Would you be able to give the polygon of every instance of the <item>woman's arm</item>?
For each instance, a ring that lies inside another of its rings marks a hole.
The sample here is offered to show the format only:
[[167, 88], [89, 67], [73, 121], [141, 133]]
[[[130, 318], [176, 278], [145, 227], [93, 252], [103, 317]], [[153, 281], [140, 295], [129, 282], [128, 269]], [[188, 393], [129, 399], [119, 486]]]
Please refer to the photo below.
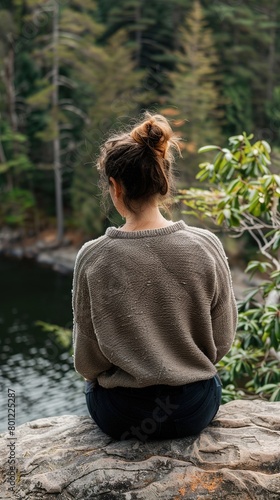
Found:
[[74, 356], [74, 364], [75, 370], [83, 376], [86, 380], [95, 381], [99, 374], [110, 369], [113, 365], [104, 356], [100, 350], [93, 329], [90, 337], [82, 333], [84, 326], [83, 324], [79, 324], [74, 320], [73, 336]]
[[217, 351], [215, 363], [221, 360], [229, 351], [232, 345], [236, 333], [237, 321], [237, 307], [232, 284], [231, 274], [228, 263], [222, 244], [217, 237], [219, 251], [217, 255], [215, 276], [216, 280], [216, 292], [211, 313], [213, 336]]
[[82, 375], [85, 379], [95, 381], [99, 374], [109, 369], [114, 365], [104, 356], [99, 347], [92, 323], [90, 298], [85, 269], [85, 260], [83, 257], [84, 252], [79, 251], [74, 270], [72, 299], [73, 315], [73, 337], [74, 359], [74, 366], [76, 371]]

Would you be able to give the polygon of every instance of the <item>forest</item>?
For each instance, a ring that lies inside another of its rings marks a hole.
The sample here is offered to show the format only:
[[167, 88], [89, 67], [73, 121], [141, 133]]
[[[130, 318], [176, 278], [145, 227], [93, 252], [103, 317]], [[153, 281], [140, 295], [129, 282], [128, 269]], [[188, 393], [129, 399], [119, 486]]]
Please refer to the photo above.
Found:
[[26, 235], [37, 234], [46, 227], [57, 228], [57, 241], [61, 242], [66, 230], [77, 229], [92, 237], [101, 234], [108, 223], [107, 215], [101, 209], [95, 160], [101, 143], [112, 130], [123, 128], [145, 110], [160, 112], [169, 118], [178, 135], [182, 137], [182, 159], [178, 159], [178, 187], [184, 188], [197, 185], [198, 149], [207, 144], [225, 144], [228, 136], [245, 132], [254, 134], [255, 140], [266, 140], [272, 145], [277, 166], [280, 123], [280, 39], [279, 35], [280, 1], [196, 0], [82, 0], [2, 0], [0, 14], [0, 190], [1, 196], [0, 225], [20, 228]]

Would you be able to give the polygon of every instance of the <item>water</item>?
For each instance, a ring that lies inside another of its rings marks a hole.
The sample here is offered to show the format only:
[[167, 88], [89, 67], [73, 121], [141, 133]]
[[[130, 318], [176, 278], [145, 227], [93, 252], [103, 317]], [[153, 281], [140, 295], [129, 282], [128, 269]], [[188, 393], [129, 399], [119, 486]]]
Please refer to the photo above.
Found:
[[42, 331], [35, 323], [39, 320], [71, 329], [72, 325], [71, 296], [72, 276], [65, 276], [46, 268], [41, 267], [32, 262], [0, 258], [0, 374], [1, 401], [0, 412], [0, 432], [7, 431], [7, 389], [13, 389], [16, 394], [16, 426], [38, 418], [68, 414], [86, 415], [87, 411], [84, 399], [82, 378], [74, 371], [71, 353], [59, 343], [54, 333]]

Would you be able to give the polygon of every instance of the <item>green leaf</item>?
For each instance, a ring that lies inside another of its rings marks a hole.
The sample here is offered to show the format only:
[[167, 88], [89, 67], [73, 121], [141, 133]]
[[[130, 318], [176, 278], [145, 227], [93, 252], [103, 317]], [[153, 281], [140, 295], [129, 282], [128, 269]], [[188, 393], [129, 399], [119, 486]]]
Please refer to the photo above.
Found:
[[204, 153], [210, 151], [216, 150], [220, 150], [221, 148], [219, 146], [213, 145], [209, 145], [207, 146], [206, 146], [199, 148], [198, 153]]
[[280, 388], [279, 385], [273, 393], [270, 399], [271, 402], [278, 401], [280, 401]]
[[221, 225], [224, 220], [225, 216], [224, 217], [224, 212], [222, 212], [224, 211], [220, 212], [216, 220], [216, 223], [219, 225]]
[[257, 395], [258, 394], [262, 392], [267, 392], [272, 390], [276, 388], [274, 387], [278, 387], [277, 386], [276, 384], [267, 384], [263, 386], [258, 388], [256, 391]]
[[272, 152], [271, 151], [271, 148], [269, 144], [264, 140], [261, 141], [262, 144], [265, 148], [268, 153]]
[[239, 177], [238, 179], [235, 179], [229, 183], [227, 190], [227, 193], [231, 194], [233, 191], [237, 192], [239, 188], [243, 187], [243, 184]]
[[245, 270], [245, 273], [247, 273], [251, 272], [252, 274], [257, 271], [264, 272], [268, 269], [266, 268], [272, 268], [272, 266], [269, 262], [251, 261], [250, 261]]
[[197, 174], [196, 179], [200, 179], [198, 180], [202, 181], [206, 180], [209, 176], [209, 172], [205, 170], [201, 170], [203, 171], [199, 172], [199, 174]]
[[280, 175], [273, 174], [275, 175], [273, 176], [275, 181], [280, 188]]

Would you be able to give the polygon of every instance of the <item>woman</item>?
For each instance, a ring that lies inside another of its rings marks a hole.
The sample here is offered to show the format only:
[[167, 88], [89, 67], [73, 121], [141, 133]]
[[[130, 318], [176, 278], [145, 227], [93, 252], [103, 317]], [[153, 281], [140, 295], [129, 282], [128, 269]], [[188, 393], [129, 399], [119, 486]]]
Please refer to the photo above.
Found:
[[172, 183], [172, 149], [178, 148], [178, 141], [164, 116], [146, 114], [145, 120], [130, 131], [107, 140], [101, 151], [98, 168], [117, 210], [126, 222], [121, 228], [109, 227], [104, 235], [86, 243], [78, 253], [73, 279], [74, 347], [74, 368], [86, 379], [86, 401], [90, 415], [104, 432], [117, 439], [137, 438], [144, 441], [150, 438], [174, 438], [198, 433], [210, 423], [219, 408], [222, 388], [214, 365], [230, 350], [235, 333], [237, 312], [227, 260], [219, 239], [209, 231], [187, 226], [183, 221], [173, 222], [164, 218], [159, 209], [160, 204], [171, 195]]

